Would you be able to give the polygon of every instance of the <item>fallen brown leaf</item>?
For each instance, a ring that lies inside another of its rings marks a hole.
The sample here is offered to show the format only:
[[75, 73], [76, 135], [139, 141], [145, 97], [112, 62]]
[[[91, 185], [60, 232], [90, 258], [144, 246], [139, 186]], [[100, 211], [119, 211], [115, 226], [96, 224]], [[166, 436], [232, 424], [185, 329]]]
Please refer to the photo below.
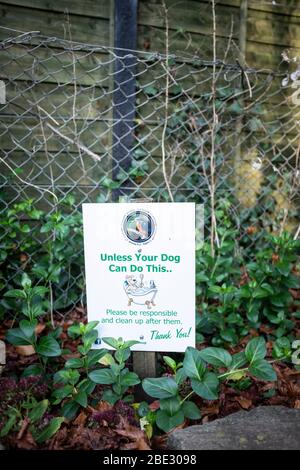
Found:
[[101, 400], [102, 401], [98, 402], [95, 408], [96, 411], [99, 412], [103, 412], [111, 410], [113, 407], [112, 405], [105, 401]]
[[18, 354], [22, 356], [30, 356], [34, 354], [35, 354], [35, 350], [34, 350], [33, 346], [29, 345], [24, 345], [20, 346], [16, 346], [15, 349]]
[[73, 423], [76, 426], [84, 426], [85, 422], [86, 424], [87, 416], [86, 414], [83, 410], [76, 418]]
[[42, 323], [40, 323], [36, 326], [35, 331], [36, 335], [40, 335], [44, 330], [46, 327], [46, 325]]
[[264, 392], [268, 391], [272, 389], [274, 389], [274, 384], [272, 383], [267, 383], [263, 385], [261, 389], [262, 392]]
[[160, 405], [160, 404], [159, 400], [156, 400], [149, 405], [149, 409], [152, 411], [155, 411], [159, 409]]
[[26, 450], [32, 450], [37, 448], [37, 445], [30, 431], [28, 429], [24, 435], [23, 435], [22, 439], [19, 440], [15, 443], [17, 448], [19, 449]]
[[204, 407], [201, 408], [201, 412], [202, 416], [211, 415], [218, 415], [219, 413], [219, 405], [217, 404], [215, 404], [210, 406]]
[[26, 416], [23, 420], [19, 431], [17, 437], [18, 440], [22, 439], [22, 438], [24, 434], [27, 429], [30, 422], [30, 419], [27, 417]]
[[116, 433], [121, 436], [123, 436], [129, 438], [133, 440], [133, 442], [128, 443], [124, 444], [121, 448], [123, 450], [151, 450], [145, 439], [145, 436], [141, 436], [139, 437], [136, 435], [134, 435], [127, 430], [116, 430]]
[[289, 291], [294, 299], [297, 300], [299, 300], [300, 298], [300, 289], [294, 289], [290, 288]]
[[133, 442], [125, 443], [122, 447], [122, 449], [140, 450], [151, 450], [147, 442], [147, 437], [144, 431], [139, 428], [135, 426], [130, 425], [125, 417], [120, 416], [120, 422], [115, 430], [116, 434], [127, 438]]
[[241, 396], [238, 396], [234, 398], [240, 405], [243, 409], [249, 409], [252, 405], [252, 400], [246, 398]]
[[266, 325], [261, 325], [259, 328], [259, 330], [263, 333], [269, 334], [275, 329]]
[[166, 449], [167, 447], [167, 441], [168, 437], [165, 433], [164, 435], [158, 436], [154, 436], [151, 441], [152, 450], [153, 449]]

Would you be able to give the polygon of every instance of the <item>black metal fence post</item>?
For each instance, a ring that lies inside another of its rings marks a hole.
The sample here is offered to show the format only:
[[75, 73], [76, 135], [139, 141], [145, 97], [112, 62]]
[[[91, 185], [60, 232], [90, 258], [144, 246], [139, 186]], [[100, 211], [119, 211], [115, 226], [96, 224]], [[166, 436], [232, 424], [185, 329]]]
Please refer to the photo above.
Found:
[[[134, 141], [135, 96], [136, 87], [135, 72], [136, 58], [132, 51], [136, 49], [137, 41], [137, 10], [138, 0], [115, 0], [114, 9], [114, 46], [117, 57], [115, 61], [114, 76], [113, 107], [113, 147], [112, 151], [113, 165], [112, 176], [113, 180], [118, 180], [120, 173], [124, 175], [128, 172], [131, 162], [131, 154]], [[113, 199], [118, 200], [119, 196], [126, 193], [126, 181], [123, 192], [121, 188], [115, 189], [113, 193]]]

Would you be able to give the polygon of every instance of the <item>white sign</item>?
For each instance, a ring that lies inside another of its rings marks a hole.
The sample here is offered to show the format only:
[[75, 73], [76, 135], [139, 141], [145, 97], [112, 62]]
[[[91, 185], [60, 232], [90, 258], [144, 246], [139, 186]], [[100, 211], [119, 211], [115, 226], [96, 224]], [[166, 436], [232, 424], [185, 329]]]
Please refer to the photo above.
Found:
[[97, 203], [83, 205], [84, 241], [88, 316], [89, 321], [99, 320], [99, 336], [94, 348], [107, 346], [100, 341], [102, 337], [121, 337], [126, 340], [137, 340], [143, 343], [133, 347], [133, 350], [148, 351], [184, 351], [189, 346], [195, 346], [195, 203]]

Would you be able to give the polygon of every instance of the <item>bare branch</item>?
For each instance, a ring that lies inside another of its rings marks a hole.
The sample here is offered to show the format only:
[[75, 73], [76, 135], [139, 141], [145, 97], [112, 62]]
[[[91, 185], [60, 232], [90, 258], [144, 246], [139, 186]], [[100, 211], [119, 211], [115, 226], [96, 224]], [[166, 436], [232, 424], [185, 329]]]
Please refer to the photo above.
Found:
[[101, 161], [103, 157], [102, 158], [98, 155], [90, 150], [84, 145], [77, 140], [77, 138], [74, 139], [74, 140], [68, 137], [63, 134], [57, 129], [50, 124], [48, 122], [46, 125], [57, 135], [68, 142], [68, 143], [73, 144], [75, 143], [83, 152], [90, 156], [95, 160], [93, 161]]
[[[166, 147], [165, 143], [166, 137], [166, 133], [168, 121], [169, 92], [169, 75], [167, 72], [166, 76], [165, 93], [165, 107], [164, 124], [162, 132], [161, 144], [162, 156], [162, 166], [163, 174], [168, 193], [171, 201], [174, 202], [174, 200], [169, 181], [166, 169]], [[165, 68], [168, 69], [169, 51], [169, 30], [168, 15], [168, 11], [164, 0], [163, 2], [163, 6], [165, 14], [165, 22], [166, 26], [165, 30], [166, 48], [165, 55], [166, 53], [166, 63]]]

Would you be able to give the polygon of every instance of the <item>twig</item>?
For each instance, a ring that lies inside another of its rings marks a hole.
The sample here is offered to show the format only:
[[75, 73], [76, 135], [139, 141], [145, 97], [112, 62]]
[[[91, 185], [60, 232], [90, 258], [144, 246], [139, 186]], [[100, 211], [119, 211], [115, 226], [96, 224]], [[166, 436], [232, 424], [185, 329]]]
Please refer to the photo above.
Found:
[[[60, 125], [58, 121], [57, 121], [44, 109], [39, 105], [37, 105], [37, 107], [38, 111], [42, 111], [47, 117], [53, 121], [55, 125], [59, 126]], [[29, 101], [30, 104], [33, 105], [35, 104]]]
[[[295, 165], [295, 169], [291, 183], [291, 186], [289, 191], [289, 195], [287, 201], [288, 207], [284, 209], [284, 215], [283, 219], [281, 223], [280, 232], [279, 232], [281, 236], [283, 232], [288, 218], [288, 210], [290, 207], [294, 198], [298, 191], [300, 174], [299, 162], [300, 148], [300, 140], [299, 142], [296, 153]], [[294, 239], [297, 239], [299, 234], [299, 228], [298, 228], [295, 235]]]
[[76, 68], [76, 58], [74, 53], [74, 49], [72, 39], [70, 20], [68, 11], [66, 10], [65, 14], [66, 16], [67, 32], [69, 36], [69, 40], [71, 45], [70, 52], [72, 60], [73, 81], [73, 85], [74, 93], [73, 91], [72, 114], [72, 119], [74, 130], [74, 134], [76, 138], [76, 142], [78, 150], [79, 157], [83, 172], [84, 175], [86, 175], [86, 171], [82, 155], [80, 146], [78, 144], [77, 138], [78, 134], [76, 114], [77, 114], [76, 108], [77, 106], [77, 91]]
[[[51, 161], [49, 157], [48, 149], [48, 145], [44, 129], [43, 121], [42, 120], [39, 107], [38, 108], [38, 112], [40, 123], [41, 130], [42, 134], [42, 137], [44, 141], [45, 154], [49, 165], [50, 176], [53, 194], [55, 192], [54, 179]], [[50, 319], [53, 330], [55, 327], [54, 317], [53, 298], [53, 292], [52, 283], [53, 282], [49, 281], [50, 304]], [[53, 251], [50, 246], [49, 254], [50, 260], [50, 261], [51, 266], [53, 262]], [[54, 227], [52, 235], [52, 242], [55, 243], [56, 237], [56, 231]], [[56, 203], [54, 208], [56, 213], [58, 212], [57, 207]]]
[[[162, 167], [164, 179], [170, 199], [173, 203], [174, 200], [167, 174], [166, 167], [166, 154], [165, 143], [166, 133], [168, 121], [168, 116], [169, 94], [169, 75], [167, 72], [166, 76], [165, 95], [165, 105], [164, 124], [162, 132], [161, 151], [162, 149]], [[168, 69], [169, 44], [169, 30], [168, 15], [168, 11], [164, 0], [163, 2], [163, 6], [165, 13], [165, 21], [166, 29], [165, 27], [166, 49], [166, 68]]]
[[249, 91], [249, 97], [252, 98], [253, 96], [252, 89], [248, 76], [247, 72], [243, 70], [243, 73], [246, 80]]
[[216, 82], [218, 80], [220, 76], [223, 71], [230, 49], [230, 48], [232, 41], [233, 35], [233, 31], [234, 21], [232, 15], [231, 18], [231, 24], [230, 31], [228, 39], [227, 44], [223, 58], [222, 62], [223, 62], [220, 68], [216, 78]]
[[299, 225], [294, 236], [294, 240], [297, 240], [300, 234], [300, 223]]
[[[53, 192], [49, 190], [38, 186], [28, 182], [22, 179], [15, 171], [4, 159], [0, 157], [0, 160], [7, 166], [17, 179], [19, 179], [22, 183], [26, 185], [34, 188], [40, 191], [43, 191], [48, 193], [52, 195], [54, 199], [58, 202], [58, 198], [57, 197]], [[15, 143], [18, 145], [16, 142]]]
[[211, 209], [211, 253], [213, 258], [215, 254], [214, 242], [216, 243], [219, 248], [219, 242], [217, 230], [217, 225], [215, 211], [215, 191], [216, 187], [215, 178], [215, 132], [217, 125], [218, 121], [218, 117], [216, 111], [216, 44], [216, 19], [215, 4], [215, 0], [212, 0], [213, 33], [213, 66], [212, 89], [212, 102], [213, 122], [211, 126], [211, 144], [210, 167], [210, 185], [211, 189], [210, 193]]
[[70, 138], [61, 133], [60, 131], [51, 125], [52, 124], [47, 123], [47, 125], [55, 134], [59, 136], [66, 141], [71, 144], [75, 144], [80, 147], [80, 149], [88, 155], [92, 157], [95, 161], [101, 161], [102, 159], [101, 157], [93, 152], [77, 140], [77, 137], [73, 140]]

